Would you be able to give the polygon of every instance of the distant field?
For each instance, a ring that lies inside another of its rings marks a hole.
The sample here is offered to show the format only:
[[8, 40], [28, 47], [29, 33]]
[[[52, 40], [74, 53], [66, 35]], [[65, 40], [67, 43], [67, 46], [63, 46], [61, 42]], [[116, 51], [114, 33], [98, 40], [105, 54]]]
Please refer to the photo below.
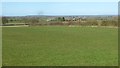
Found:
[[3, 27], [3, 65], [6, 66], [94, 66], [92, 65], [99, 66], [113, 66], [118, 65], [118, 34], [117, 28], [111, 28], [87, 27], [58, 27], [60, 26], [53, 27], [48, 26], [44, 27]]

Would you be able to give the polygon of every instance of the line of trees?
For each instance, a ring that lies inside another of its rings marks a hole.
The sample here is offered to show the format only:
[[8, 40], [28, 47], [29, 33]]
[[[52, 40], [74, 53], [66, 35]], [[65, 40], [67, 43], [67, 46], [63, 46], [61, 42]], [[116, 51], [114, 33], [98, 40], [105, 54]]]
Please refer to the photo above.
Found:
[[72, 20], [74, 19], [66, 20], [65, 17], [57, 17], [48, 21], [47, 22], [47, 18], [45, 19], [40, 18], [36, 17], [29, 17], [19, 18], [15, 19], [17, 18], [12, 18], [2, 17], [2, 24], [4, 25], [11, 22], [21, 23], [25, 23], [25, 25], [33, 26], [46, 25], [73, 25], [88, 26], [118, 26], [118, 22], [117, 19], [111, 19], [113, 20], [109, 19], [111, 20], [97, 19], [78, 19]]

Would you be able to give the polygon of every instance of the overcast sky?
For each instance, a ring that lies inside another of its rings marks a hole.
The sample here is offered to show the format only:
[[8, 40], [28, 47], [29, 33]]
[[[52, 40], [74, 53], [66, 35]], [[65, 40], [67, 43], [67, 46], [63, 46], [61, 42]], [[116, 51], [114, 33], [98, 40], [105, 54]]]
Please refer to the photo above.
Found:
[[39, 15], [37, 14], [42, 15], [117, 15], [118, 13], [118, 3], [116, 2], [5, 2], [3, 3], [2, 4], [2, 11], [3, 11], [2, 15], [7, 16], [18, 16], [33, 15]]

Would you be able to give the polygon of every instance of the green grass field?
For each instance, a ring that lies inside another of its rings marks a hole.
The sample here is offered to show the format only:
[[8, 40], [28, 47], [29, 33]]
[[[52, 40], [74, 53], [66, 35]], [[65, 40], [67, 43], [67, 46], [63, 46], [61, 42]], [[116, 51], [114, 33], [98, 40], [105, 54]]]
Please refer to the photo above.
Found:
[[103, 28], [97, 27], [99, 28], [93, 27], [95, 28], [89, 27], [56, 27], [45, 26], [43, 27], [3, 27], [3, 63], [1, 63], [5, 66], [117, 66], [118, 64], [118, 33], [117, 28]]

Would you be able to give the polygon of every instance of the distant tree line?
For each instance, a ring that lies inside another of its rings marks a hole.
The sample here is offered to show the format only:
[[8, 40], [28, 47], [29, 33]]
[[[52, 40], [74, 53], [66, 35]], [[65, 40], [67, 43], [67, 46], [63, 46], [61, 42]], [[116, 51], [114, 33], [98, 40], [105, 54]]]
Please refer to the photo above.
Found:
[[72, 25], [87, 26], [118, 26], [118, 23], [117, 18], [113, 19], [103, 19], [95, 18], [91, 19], [85, 18], [87, 19], [75, 18], [70, 18], [69, 20], [64, 17], [58, 17], [48, 20], [48, 18], [44, 18], [34, 17], [17, 17], [19, 18], [15, 17], [11, 18], [13, 17], [2, 17], [2, 24], [5, 25], [9, 23], [26, 23], [24, 25], [34, 26], [49, 25]]

